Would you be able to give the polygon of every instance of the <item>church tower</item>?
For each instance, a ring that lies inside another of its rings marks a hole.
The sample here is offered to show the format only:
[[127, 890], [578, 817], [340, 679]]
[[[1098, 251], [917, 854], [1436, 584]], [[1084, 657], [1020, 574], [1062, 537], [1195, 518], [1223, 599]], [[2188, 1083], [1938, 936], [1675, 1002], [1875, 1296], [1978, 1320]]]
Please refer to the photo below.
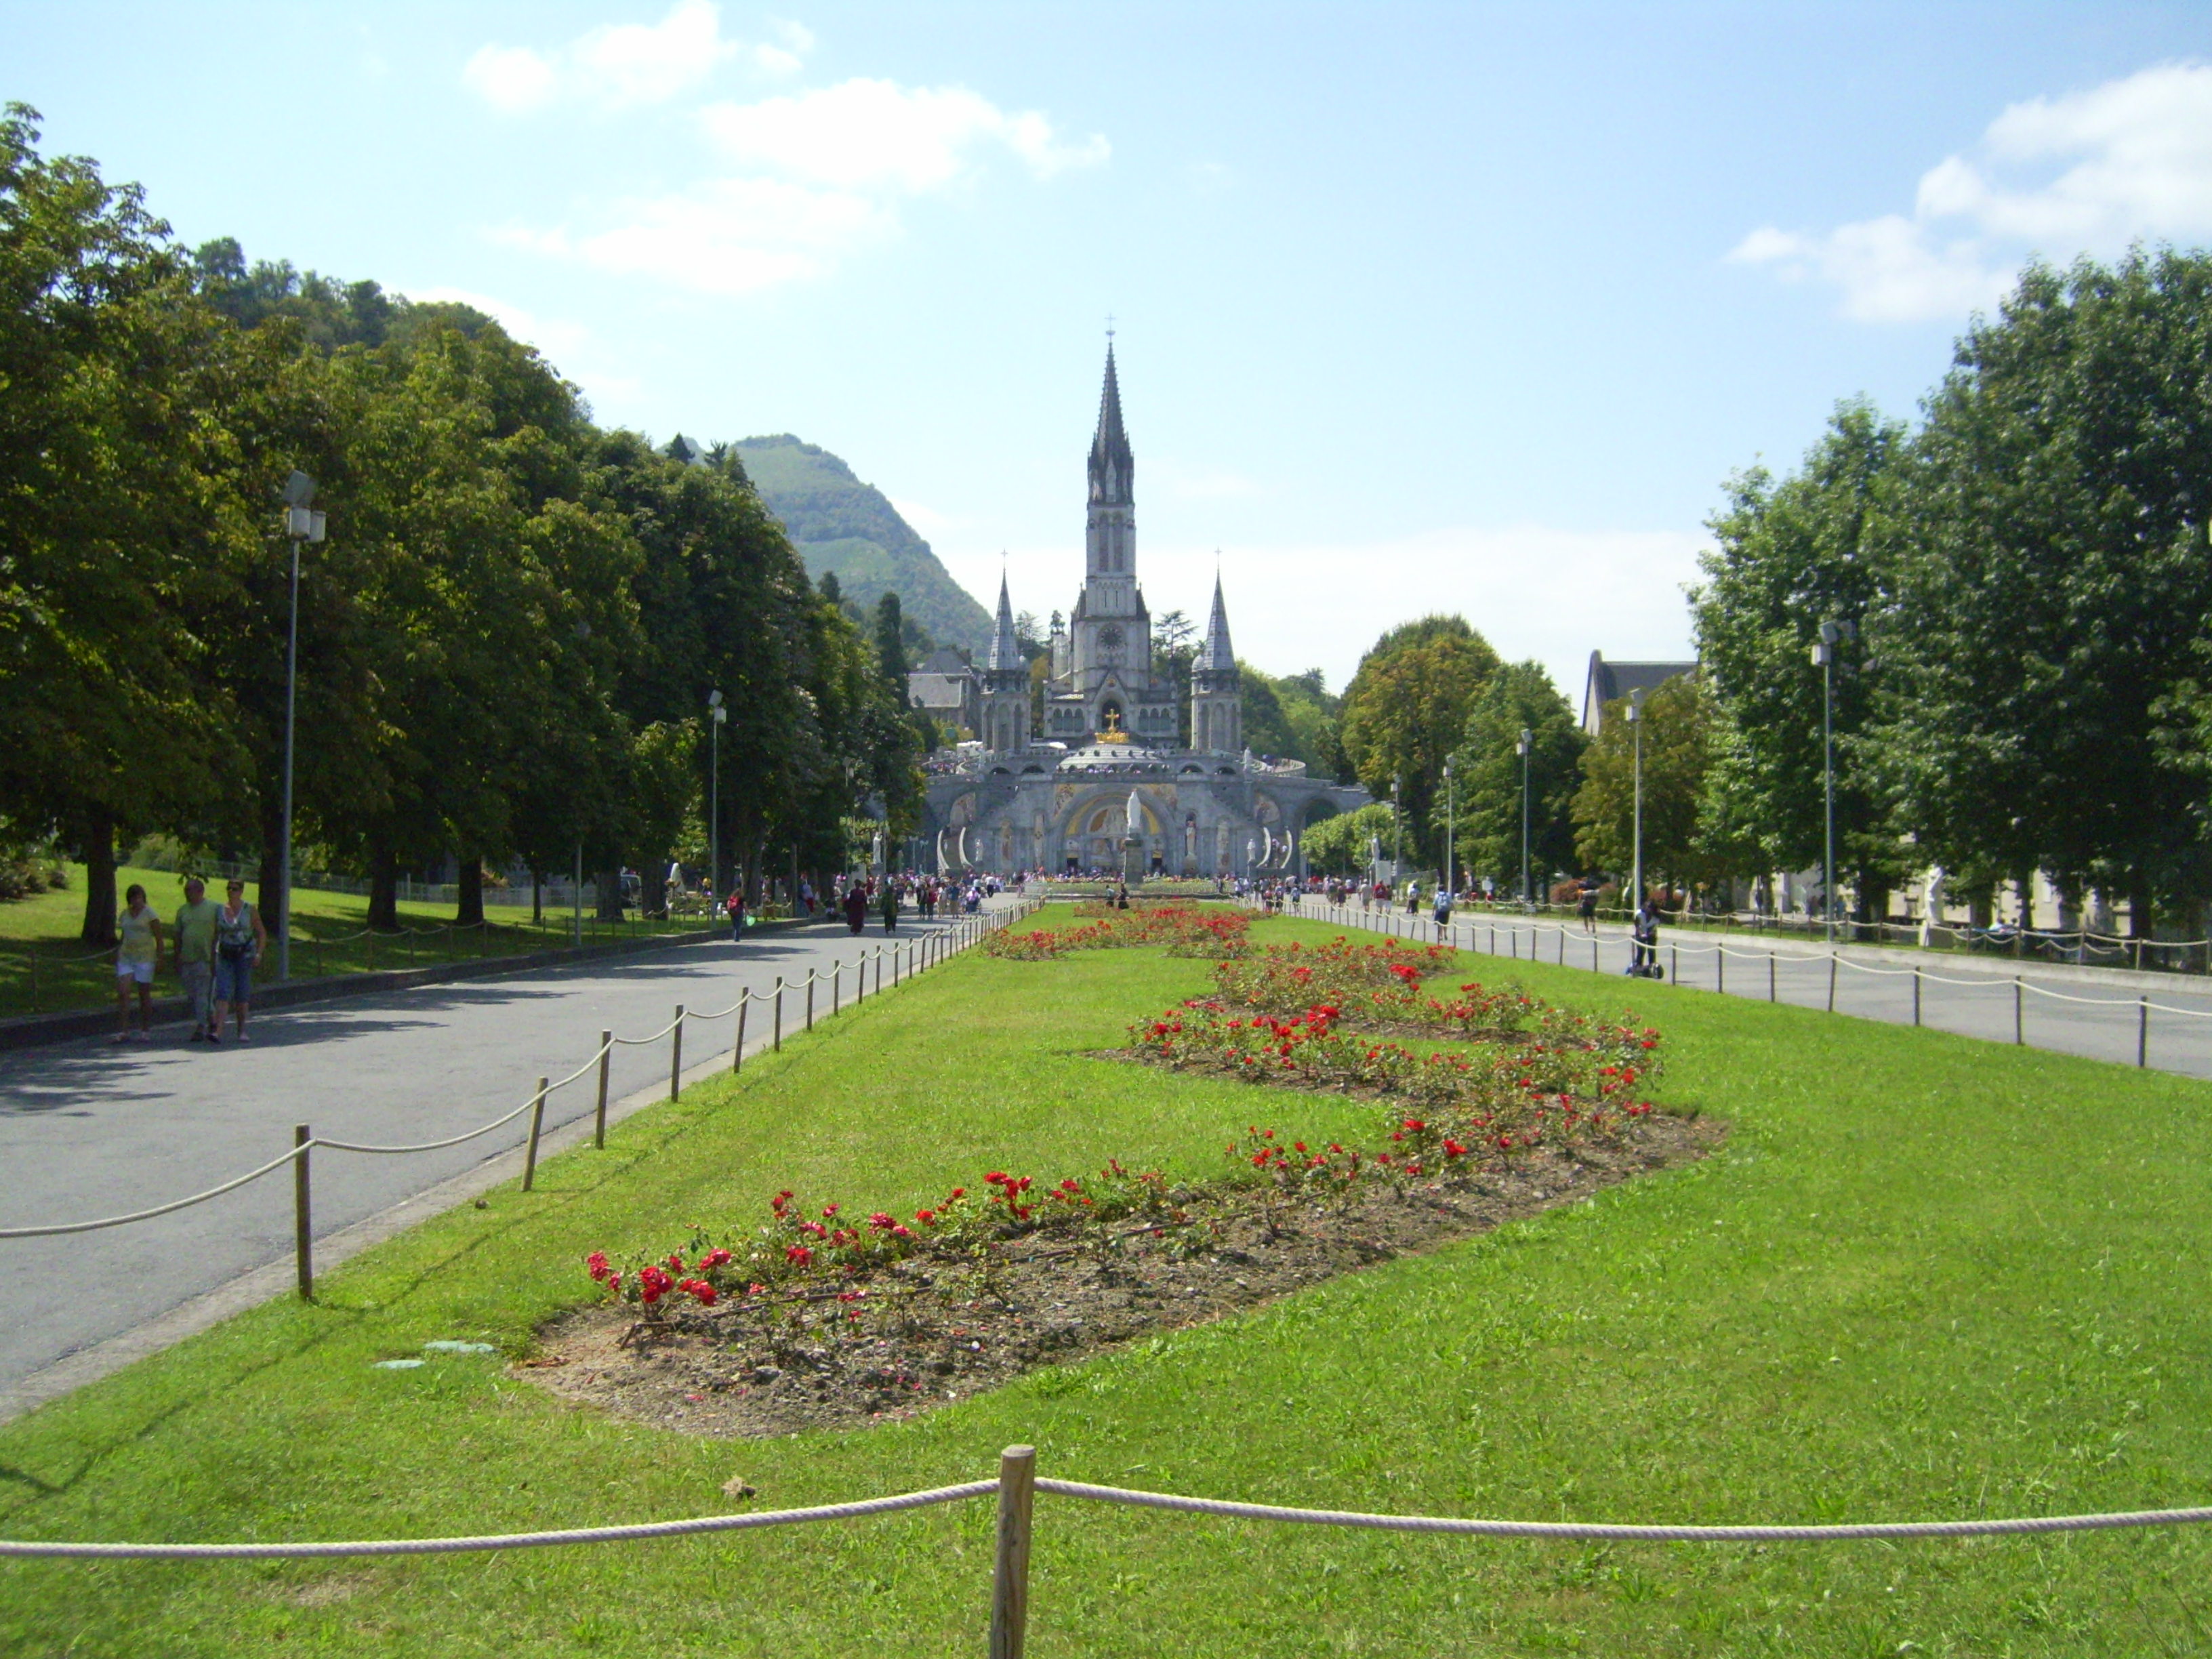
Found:
[[1206, 634], [1192, 666], [1191, 747], [1205, 752], [1235, 753], [1242, 750], [1240, 678], [1231, 641], [1220, 580], [1218, 573]]
[[1003, 574], [994, 629], [982, 677], [980, 737], [989, 751], [1009, 751], [1027, 748], [1030, 738], [1030, 683], [1027, 664], [1018, 641], [1006, 579]]
[[1172, 742], [1178, 720], [1171, 697], [1164, 698], [1155, 680], [1149, 617], [1134, 574], [1133, 459], [1123, 419], [1115, 359], [1109, 343], [1097, 428], [1087, 460], [1086, 578], [1070, 621], [1070, 693], [1082, 701], [1084, 726], [1091, 732], [1127, 733], [1151, 742]]

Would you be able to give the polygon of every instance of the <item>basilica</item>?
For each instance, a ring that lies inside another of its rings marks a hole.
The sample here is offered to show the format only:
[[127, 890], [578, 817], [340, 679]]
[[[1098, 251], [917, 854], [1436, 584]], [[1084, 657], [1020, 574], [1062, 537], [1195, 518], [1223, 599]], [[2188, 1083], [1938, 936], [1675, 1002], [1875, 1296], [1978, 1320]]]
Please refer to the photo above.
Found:
[[1056, 615], [1041, 687], [1018, 641], [1010, 593], [1003, 578], [993, 639], [973, 696], [975, 739], [931, 757], [924, 835], [940, 872], [1096, 871], [1126, 876], [1227, 877], [1297, 872], [1298, 841], [1307, 825], [1367, 802], [1365, 791], [1308, 776], [1303, 762], [1256, 758], [1243, 745], [1239, 678], [1218, 575], [1206, 632], [1190, 672], [1188, 744], [1177, 682], [1155, 662], [1151, 616], [1136, 575], [1133, 452], [1125, 429], [1115, 358], [1109, 344], [1096, 432], [1089, 452], [1085, 580], [1064, 624]]

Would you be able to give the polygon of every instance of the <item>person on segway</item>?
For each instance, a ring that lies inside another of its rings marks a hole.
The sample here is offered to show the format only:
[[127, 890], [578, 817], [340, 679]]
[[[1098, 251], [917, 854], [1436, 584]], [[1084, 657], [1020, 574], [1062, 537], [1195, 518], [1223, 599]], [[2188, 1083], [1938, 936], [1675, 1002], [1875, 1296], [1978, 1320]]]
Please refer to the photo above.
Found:
[[1632, 925], [1632, 958], [1629, 971], [1632, 976], [1656, 978], [1662, 976], [1656, 958], [1660, 915], [1656, 900], [1647, 895], [1635, 915]]

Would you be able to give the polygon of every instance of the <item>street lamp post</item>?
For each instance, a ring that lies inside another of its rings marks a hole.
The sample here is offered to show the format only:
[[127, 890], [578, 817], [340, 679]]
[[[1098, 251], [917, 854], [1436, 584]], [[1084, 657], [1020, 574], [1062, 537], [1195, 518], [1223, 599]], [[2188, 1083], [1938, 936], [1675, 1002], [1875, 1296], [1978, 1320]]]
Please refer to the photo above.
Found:
[[1641, 757], [1643, 723], [1639, 715], [1644, 694], [1641, 688], [1632, 690], [1627, 716], [1633, 730], [1634, 757], [1633, 763], [1634, 787], [1632, 870], [1632, 877], [1633, 900], [1636, 908], [1641, 910], [1644, 896], [1641, 860], [1642, 816]]
[[1394, 829], [1393, 888], [1395, 893], [1399, 875], [1402, 872], [1402, 822], [1400, 803], [1401, 779], [1394, 775], [1392, 797], [1393, 823]]
[[1448, 893], [1455, 892], [1455, 784], [1450, 761], [1447, 759], [1443, 766], [1443, 776], [1447, 787], [1447, 858], [1444, 876], [1444, 890]]
[[325, 514], [309, 507], [316, 489], [313, 480], [302, 471], [293, 471], [281, 491], [286, 503], [284, 530], [290, 544], [289, 578], [289, 615], [287, 657], [287, 695], [283, 788], [283, 830], [279, 878], [283, 907], [276, 920], [278, 939], [277, 979], [290, 979], [294, 788], [296, 719], [296, 673], [301, 542], [322, 542], [325, 535]]
[[719, 902], [723, 891], [719, 860], [719, 733], [728, 716], [722, 693], [718, 689], [710, 690], [708, 702], [710, 720], [710, 865], [709, 886], [712, 897]]
[[1836, 646], [1839, 641], [1855, 637], [1856, 624], [1849, 620], [1831, 620], [1820, 623], [1818, 642], [1812, 647], [1811, 661], [1823, 670], [1824, 860], [1822, 901], [1825, 938], [1832, 944], [1834, 937], [1835, 885], [1833, 768], [1832, 757], [1832, 686]]
[[1531, 906], [1531, 895], [1529, 844], [1529, 760], [1532, 746], [1532, 731], [1525, 726], [1520, 732], [1517, 751], [1523, 762], [1523, 775], [1522, 827], [1522, 896], [1524, 910]]

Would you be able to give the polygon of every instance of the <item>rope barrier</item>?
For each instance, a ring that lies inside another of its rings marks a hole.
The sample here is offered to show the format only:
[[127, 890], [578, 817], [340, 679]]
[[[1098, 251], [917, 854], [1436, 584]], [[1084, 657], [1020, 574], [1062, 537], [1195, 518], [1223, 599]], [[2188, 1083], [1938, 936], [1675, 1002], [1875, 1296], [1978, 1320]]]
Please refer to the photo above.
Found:
[[1034, 1482], [1036, 1491], [1087, 1500], [1181, 1512], [1294, 1523], [1482, 1536], [1632, 1541], [1775, 1542], [2031, 1534], [2212, 1522], [2212, 1506], [2063, 1516], [1788, 1526], [1692, 1526], [1528, 1522], [1407, 1516], [1296, 1508], [1194, 1498], [1040, 1478]]
[[58, 1236], [90, 1231], [155, 1218], [203, 1202], [235, 1189], [295, 1160], [304, 1149], [297, 1146], [254, 1170], [205, 1191], [155, 1207], [120, 1216], [89, 1221], [27, 1227], [0, 1229], [0, 1240]]
[[[2177, 1006], [2137, 998], [2089, 998], [2051, 989], [2026, 980], [2023, 975], [1957, 977], [1941, 975], [1917, 966], [1883, 967], [1856, 962], [1838, 952], [1808, 955], [1786, 951], [1733, 949], [1719, 943], [1684, 945], [1676, 940], [1668, 948], [1677, 955], [1706, 952], [1735, 956], [1747, 960], [1787, 961], [1798, 965], [1836, 965], [1863, 975], [1881, 977], [1917, 977], [1926, 982], [1960, 988], [2019, 992], [2076, 1005], [2166, 1013], [2191, 1018], [2212, 1018], [2212, 1010]], [[1547, 931], [1571, 938], [1577, 930], [1547, 922], [1504, 923], [1509, 937], [1524, 931], [1534, 936]], [[1389, 930], [1346, 907], [1333, 907], [1346, 925], [1364, 926], [1377, 931]], [[1583, 934], [1610, 943], [1626, 943], [1626, 934]], [[1491, 923], [1492, 933], [1498, 931], [1499, 924]]]
[[307, 1559], [341, 1556], [385, 1556], [441, 1554], [659, 1539], [863, 1517], [957, 1502], [997, 1492], [999, 1481], [983, 1480], [850, 1503], [660, 1522], [513, 1534], [423, 1539], [295, 1543], [164, 1544], [0, 1540], [0, 1557], [42, 1557], [175, 1559]]
[[[1206, 1498], [1035, 1477], [1027, 1489], [1059, 1497], [1171, 1512], [1273, 1522], [1468, 1536], [1578, 1540], [1724, 1543], [1829, 1541], [2033, 1535], [2202, 1524], [2212, 1521], [2212, 1505], [2064, 1516], [1794, 1525], [1682, 1525], [1499, 1520], [1312, 1509]], [[254, 1559], [447, 1554], [661, 1539], [859, 1518], [1006, 1494], [1011, 1483], [1000, 1477], [852, 1502], [749, 1514], [599, 1527], [421, 1539], [203, 1544], [0, 1540], [0, 1558], [185, 1559]]]

